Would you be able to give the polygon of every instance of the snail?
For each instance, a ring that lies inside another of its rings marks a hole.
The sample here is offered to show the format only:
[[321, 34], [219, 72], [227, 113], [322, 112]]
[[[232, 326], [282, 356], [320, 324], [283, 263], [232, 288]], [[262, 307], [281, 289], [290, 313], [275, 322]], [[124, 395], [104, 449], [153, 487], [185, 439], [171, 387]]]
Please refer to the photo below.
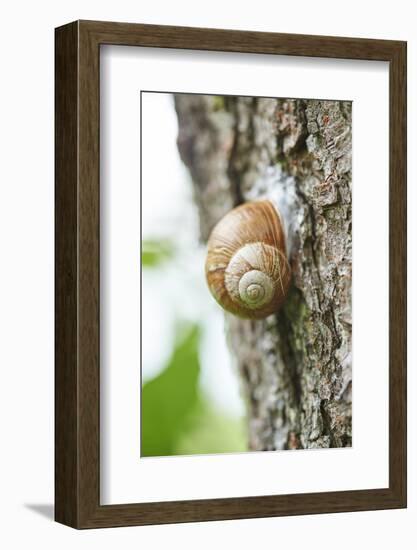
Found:
[[244, 203], [228, 212], [215, 226], [208, 240], [208, 250], [205, 269], [208, 286], [214, 298], [225, 310], [243, 318], [258, 319], [264, 318], [277, 311], [285, 299], [289, 289], [291, 277], [291, 269], [287, 258], [286, 241], [281, 215], [272, 202], [266, 200]]

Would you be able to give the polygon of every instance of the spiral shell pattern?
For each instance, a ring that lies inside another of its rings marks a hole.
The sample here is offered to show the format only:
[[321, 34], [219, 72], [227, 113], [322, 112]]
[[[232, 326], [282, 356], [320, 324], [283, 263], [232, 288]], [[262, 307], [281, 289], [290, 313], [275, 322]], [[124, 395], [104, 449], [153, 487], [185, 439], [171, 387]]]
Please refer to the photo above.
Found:
[[291, 272], [287, 258], [284, 232], [279, 213], [270, 201], [259, 201], [244, 204], [230, 211], [216, 226], [213, 230], [208, 243], [208, 252], [206, 264], [206, 278], [211, 292], [219, 304], [228, 311], [241, 317], [257, 319], [266, 317], [277, 311], [284, 300], [290, 284]]

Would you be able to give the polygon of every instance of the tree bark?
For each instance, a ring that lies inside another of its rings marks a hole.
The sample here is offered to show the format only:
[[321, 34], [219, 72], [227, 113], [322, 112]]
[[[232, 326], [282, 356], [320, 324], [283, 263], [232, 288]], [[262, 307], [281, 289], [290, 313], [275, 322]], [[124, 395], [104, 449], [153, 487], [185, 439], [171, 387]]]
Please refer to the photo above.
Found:
[[181, 157], [191, 173], [200, 217], [201, 239], [206, 242], [213, 225], [233, 207], [243, 202], [260, 198], [291, 197], [293, 228], [291, 228], [290, 259], [293, 275], [292, 286], [285, 304], [277, 314], [260, 321], [245, 320], [226, 314], [230, 348], [236, 358], [248, 405], [249, 449], [256, 450], [340, 447], [351, 446], [352, 393], [351, 354], [352, 210], [351, 203], [351, 102], [212, 96], [179, 94], [174, 97], [179, 124], [178, 145]]

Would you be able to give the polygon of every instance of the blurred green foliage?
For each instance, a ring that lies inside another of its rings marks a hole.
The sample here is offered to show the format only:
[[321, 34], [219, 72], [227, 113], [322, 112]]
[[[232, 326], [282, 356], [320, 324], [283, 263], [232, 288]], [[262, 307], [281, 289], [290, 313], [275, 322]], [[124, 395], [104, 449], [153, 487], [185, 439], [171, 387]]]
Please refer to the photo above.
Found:
[[197, 325], [183, 327], [178, 336], [173, 353], [165, 369], [154, 378], [143, 384], [142, 391], [142, 416], [141, 457], [164, 456], [183, 454], [200, 454], [247, 451], [243, 419], [233, 418], [216, 411], [214, 406], [203, 396], [199, 384], [200, 367], [198, 351], [201, 331]]
[[[213, 403], [203, 394], [200, 384], [200, 363], [199, 354], [201, 330], [197, 323], [185, 325], [178, 324], [177, 335], [173, 351], [163, 371], [152, 379], [142, 384], [141, 423], [141, 457], [166, 456], [184, 454], [204, 454], [242, 451], [247, 450], [247, 438], [244, 427], [244, 419], [230, 416], [218, 411]], [[142, 267], [155, 270], [175, 257], [175, 245], [169, 240], [148, 240], [142, 240], [141, 255]]]
[[214, 405], [200, 395], [201, 400], [198, 408], [195, 412], [195, 420], [194, 424], [178, 441], [176, 446], [175, 455], [209, 454], [239, 452], [247, 451], [247, 435], [245, 431], [245, 426], [244, 419], [230, 416], [222, 412], [217, 411]]
[[142, 456], [160, 456], [174, 454], [175, 445], [183, 430], [187, 420], [196, 404], [198, 399], [197, 383], [200, 369], [198, 354], [199, 330], [197, 326], [192, 326], [182, 330], [171, 358], [165, 370], [142, 386]]
[[154, 268], [160, 266], [164, 262], [172, 258], [175, 252], [173, 243], [167, 240], [142, 240], [141, 257], [142, 267]]

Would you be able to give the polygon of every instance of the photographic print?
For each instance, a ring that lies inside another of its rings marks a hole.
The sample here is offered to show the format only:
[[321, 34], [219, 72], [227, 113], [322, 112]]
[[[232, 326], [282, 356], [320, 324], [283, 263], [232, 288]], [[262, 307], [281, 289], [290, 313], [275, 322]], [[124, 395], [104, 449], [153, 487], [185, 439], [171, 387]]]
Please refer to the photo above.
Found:
[[55, 30], [55, 208], [55, 520], [78, 529], [393, 509], [407, 507], [406, 354], [406, 98], [407, 43], [395, 41], [76, 20]]
[[141, 457], [334, 448], [352, 446], [352, 315], [351, 308], [352, 262], [352, 101], [211, 95], [141, 91], [141, 111]]

